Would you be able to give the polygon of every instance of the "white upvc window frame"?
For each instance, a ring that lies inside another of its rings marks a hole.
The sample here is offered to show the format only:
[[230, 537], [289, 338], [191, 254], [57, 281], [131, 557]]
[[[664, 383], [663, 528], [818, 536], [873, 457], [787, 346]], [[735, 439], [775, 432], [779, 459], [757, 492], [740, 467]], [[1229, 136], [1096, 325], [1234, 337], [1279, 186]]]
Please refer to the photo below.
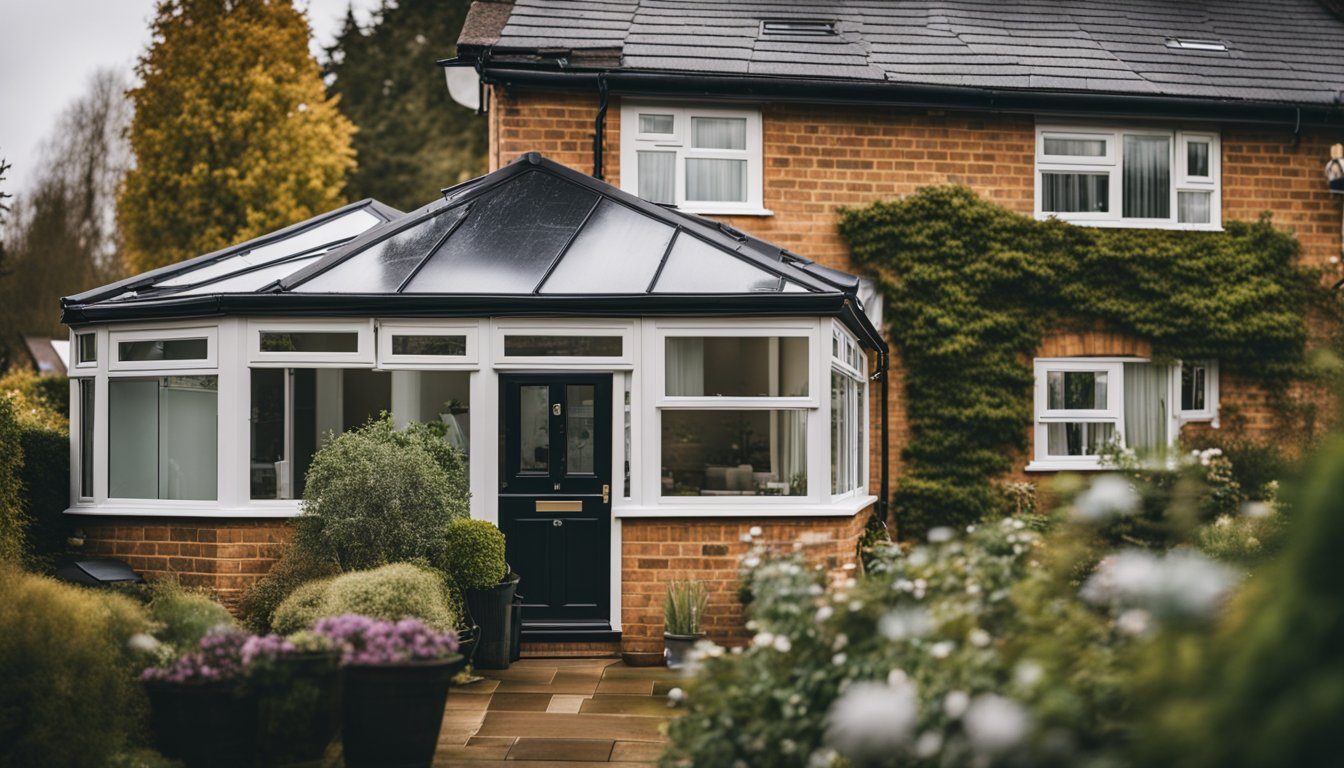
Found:
[[[1176, 369], [1174, 377], [1172, 402], [1177, 403], [1176, 414], [1181, 423], [1200, 422], [1210, 422], [1216, 429], [1219, 425], [1219, 368], [1217, 360], [1199, 360], [1195, 361], [1183, 361]], [[1205, 407], [1201, 409], [1183, 409], [1182, 371], [1188, 366], [1197, 366], [1205, 368], [1204, 394], [1205, 398]]]
[[[475, 370], [479, 367], [479, 320], [464, 321], [424, 322], [398, 320], [377, 323], [377, 369], [384, 370]], [[402, 335], [421, 336], [465, 336], [465, 353], [461, 355], [415, 355], [393, 354], [393, 337]]]
[[[1212, 130], [1187, 130], [1140, 125], [1124, 126], [1093, 126], [1073, 124], [1038, 124], [1036, 128], [1034, 190], [1034, 212], [1037, 219], [1055, 218], [1081, 225], [1122, 228], [1147, 228], [1221, 231], [1221, 154], [1220, 133]], [[1164, 219], [1123, 217], [1123, 197], [1124, 139], [1125, 135], [1142, 136], [1161, 136], [1169, 139], [1170, 216]], [[1100, 172], [1108, 173], [1109, 210], [1105, 212], [1047, 212], [1043, 210], [1043, 178], [1046, 173], [1096, 174]], [[1045, 154], [1046, 138], [1107, 141], [1104, 156], [1062, 156]], [[1210, 203], [1210, 221], [1206, 223], [1179, 222], [1179, 196], [1181, 192], [1208, 192]], [[1192, 177], [1187, 174], [1187, 146], [1193, 142], [1209, 142], [1209, 176]]]
[[[563, 370], [626, 370], [634, 368], [636, 358], [635, 325], [633, 321], [574, 320], [528, 321], [501, 320], [494, 323], [492, 329], [492, 367], [498, 370], [536, 370], [540, 371]], [[505, 339], [512, 336], [620, 337], [622, 341], [620, 356], [505, 356]]]
[[[88, 375], [98, 368], [100, 360], [105, 359], [105, 352], [101, 350], [103, 334], [96, 330], [72, 330], [70, 334], [70, 357], [69, 376]], [[86, 361], [81, 358], [80, 341], [82, 337], [92, 337], [94, 341], [94, 359]]]
[[[832, 502], [856, 496], [868, 494], [871, 432], [871, 426], [868, 422], [870, 408], [867, 353], [854, 335], [838, 321], [833, 321], [831, 332], [831, 343], [827, 350], [830, 355], [830, 365], [825, 379], [828, 400], [830, 396], [831, 374], [837, 373], [855, 383], [858, 389], [858, 397], [849, 412], [850, 423], [861, 428], [855, 433], [856, 443], [842, 445], [840, 450], [855, 452], [850, 461], [855, 462], [858, 473], [856, 486], [830, 495]], [[827, 473], [827, 488], [831, 487], [832, 477]], [[828, 418], [827, 423], [828, 444], [830, 435]], [[828, 457], [835, 446], [828, 446]]]
[[[246, 329], [246, 361], [250, 367], [354, 368], [373, 368], [376, 363], [374, 319], [348, 321], [277, 319], [248, 319]], [[356, 352], [325, 352], [261, 351], [261, 333], [286, 333], [290, 332], [343, 333], [357, 333]]]
[[[1117, 437], [1123, 442], [1124, 362], [1145, 362], [1137, 358], [1036, 358], [1033, 363], [1034, 375], [1034, 459], [1027, 467], [1027, 471], [1046, 470], [1076, 470], [1101, 469], [1099, 456], [1053, 456], [1048, 454], [1048, 428], [1051, 424], [1075, 422], [1112, 424]], [[1048, 372], [1105, 372], [1107, 376], [1107, 407], [1094, 409], [1048, 409]]]
[[[140, 374], [156, 371], [171, 371], [176, 375], [185, 370], [214, 370], [218, 368], [218, 332], [216, 326], [188, 326], [175, 325], [141, 329], [110, 331], [106, 352], [108, 371], [113, 372], [135, 372]], [[205, 358], [177, 360], [120, 361], [120, 343], [127, 342], [196, 339], [206, 339], [207, 351]]]
[[[638, 151], [670, 152], [675, 154], [674, 205], [680, 210], [700, 214], [711, 214], [768, 216], [774, 214], [763, 206], [763, 170], [764, 158], [761, 108], [757, 105], [718, 106], [623, 100], [621, 108], [621, 189], [638, 196]], [[687, 159], [733, 159], [746, 161], [746, 201], [687, 201], [686, 196], [686, 179], [685, 164]], [[691, 121], [693, 117], [741, 118], [746, 120], [746, 145], [744, 150], [707, 149], [691, 147]], [[666, 134], [643, 133], [639, 130], [640, 113], [673, 116], [674, 132]]]

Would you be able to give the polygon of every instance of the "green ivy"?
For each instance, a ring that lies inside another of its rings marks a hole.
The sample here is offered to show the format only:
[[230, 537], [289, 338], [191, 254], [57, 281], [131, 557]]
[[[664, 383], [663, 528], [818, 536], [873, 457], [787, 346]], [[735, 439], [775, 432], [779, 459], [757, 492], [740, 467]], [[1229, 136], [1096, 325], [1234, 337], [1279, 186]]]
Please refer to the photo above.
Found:
[[1223, 370], [1279, 393], [1304, 374], [1308, 311], [1325, 300], [1319, 272], [1298, 266], [1299, 242], [1272, 226], [1267, 214], [1255, 223], [1226, 221], [1222, 232], [1084, 228], [1054, 220], [1038, 221], [981, 199], [964, 186], [926, 187], [908, 198], [841, 210], [840, 230], [860, 268], [876, 276], [885, 295], [889, 335], [903, 370], [909, 438], [893, 503], [904, 536], [915, 535], [934, 525], [960, 525], [1007, 512], [1007, 500], [993, 480], [1012, 469], [1024, 451], [1032, 418], [1032, 360], [1047, 328], [1103, 327], [1149, 341], [1157, 359], [1218, 359]]

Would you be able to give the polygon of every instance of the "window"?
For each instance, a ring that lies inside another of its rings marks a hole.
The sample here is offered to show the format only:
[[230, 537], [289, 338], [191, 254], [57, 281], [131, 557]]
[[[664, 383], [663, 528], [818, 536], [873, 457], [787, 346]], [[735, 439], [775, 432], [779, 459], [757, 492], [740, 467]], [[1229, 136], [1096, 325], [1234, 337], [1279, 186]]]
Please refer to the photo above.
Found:
[[111, 361], [109, 367], [113, 371], [135, 370], [158, 371], [165, 369], [211, 369], [216, 367], [216, 346], [217, 330], [213, 328], [164, 328], [158, 329], [131, 331], [115, 331], [110, 334]]
[[842, 495], [865, 488], [867, 469], [867, 443], [866, 439], [867, 409], [866, 355], [854, 339], [836, 327], [832, 336], [832, 361], [830, 382], [831, 413], [830, 434], [831, 456], [831, 495]]
[[1219, 140], [1217, 134], [1156, 129], [1060, 129], [1041, 127], [1037, 134], [1037, 209], [1039, 217], [1054, 216], [1071, 222], [1095, 225], [1211, 229], [1219, 227]]
[[690, 337], [668, 336], [665, 347], [665, 394], [671, 397], [808, 397], [808, 339], [804, 337]]
[[375, 365], [375, 347], [372, 321], [339, 322], [291, 320], [248, 320], [248, 358], [250, 363], [283, 367], [288, 363], [304, 367], [329, 367], [336, 368], [358, 365]]
[[1169, 365], [1139, 360], [1067, 358], [1035, 360], [1035, 457], [1028, 469], [1086, 469], [1099, 467], [1099, 455], [1112, 445], [1146, 453], [1162, 452], [1174, 441], [1181, 421], [1215, 417], [1210, 402], [1216, 398], [1216, 367], [1211, 363]]
[[466, 335], [405, 335], [397, 334], [392, 336], [392, 355], [400, 355], [441, 357], [448, 356], [465, 357], [467, 345]]
[[315, 331], [293, 332], [276, 332], [262, 331], [260, 335], [260, 352], [337, 353], [358, 353], [358, 334], [354, 332], [331, 332]]
[[733, 109], [626, 104], [622, 109], [622, 188], [649, 201], [709, 213], [763, 213], [761, 120], [758, 108]]
[[512, 357], [621, 357], [623, 353], [623, 336], [526, 335], [506, 335], [504, 342], [504, 356]]
[[95, 411], [95, 380], [87, 378], [78, 380], [78, 408], [79, 430], [78, 456], [80, 473], [79, 498], [92, 498], [94, 494], [93, 468]]
[[162, 339], [118, 342], [118, 361], [123, 362], [205, 360], [208, 356], [208, 340], [202, 337], [194, 338]]
[[109, 497], [129, 499], [170, 499], [213, 500], [217, 498], [218, 388], [216, 376], [170, 376], [154, 378], [112, 378], [108, 384], [108, 457]]
[[457, 322], [403, 321], [398, 323], [380, 323], [377, 330], [377, 356], [379, 368], [394, 369], [474, 368], [477, 360], [477, 344], [478, 322]]
[[80, 367], [94, 365], [97, 363], [97, 356], [96, 333], [89, 332], [76, 334], [76, 365]]

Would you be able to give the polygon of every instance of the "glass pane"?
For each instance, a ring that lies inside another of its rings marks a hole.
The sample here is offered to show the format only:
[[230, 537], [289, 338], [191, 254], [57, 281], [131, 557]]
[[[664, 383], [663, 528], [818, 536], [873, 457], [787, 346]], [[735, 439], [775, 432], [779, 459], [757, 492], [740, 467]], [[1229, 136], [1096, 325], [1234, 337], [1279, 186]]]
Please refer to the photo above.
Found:
[[660, 412], [662, 428], [662, 496], [697, 496], [806, 495], [806, 410], [665, 410]]
[[1106, 139], [1067, 139], [1045, 137], [1044, 142], [1044, 154], [1051, 156], [1104, 157], [1106, 153]]
[[624, 475], [623, 494], [626, 499], [631, 498], [631, 468], [632, 446], [631, 415], [631, 386], [632, 378], [628, 373], [624, 377], [624, 398], [623, 402], [624, 420]]
[[675, 205], [675, 179], [676, 157], [674, 152], [637, 151], [637, 163], [638, 197], [653, 203], [668, 205]]
[[746, 150], [746, 126], [747, 122], [745, 118], [724, 118], [692, 117], [692, 148], [711, 149]]
[[686, 163], [686, 201], [704, 201], [747, 202], [747, 160], [721, 159], [687, 158]]
[[1042, 173], [1042, 211], [1047, 213], [1092, 212], [1109, 212], [1109, 175], [1105, 173], [1048, 173]]
[[566, 473], [570, 475], [579, 474], [594, 474], [594, 460], [593, 451], [595, 442], [594, 397], [594, 385], [566, 385]]
[[504, 354], [508, 357], [621, 357], [623, 348], [623, 339], [619, 336], [570, 336], [548, 335], [507, 335], [504, 344]]
[[830, 425], [831, 443], [831, 493], [838, 494], [848, 489], [844, 487], [846, 461], [844, 436], [848, 426], [848, 415], [845, 399], [845, 377], [833, 371], [831, 375], [831, 420]]
[[1114, 423], [1078, 422], [1048, 424], [1047, 429], [1047, 454], [1051, 456], [1097, 456], [1115, 436], [1115, 427]]
[[147, 498], [212, 500], [216, 498], [217, 444], [217, 379], [213, 376], [182, 376], [153, 379], [114, 379], [109, 382], [109, 496], [116, 498]]
[[1207, 393], [1206, 382], [1207, 370], [1205, 366], [1194, 364], [1187, 364], [1182, 367], [1181, 378], [1181, 410], [1186, 411], [1202, 411], [1207, 409], [1206, 391]]
[[392, 355], [438, 356], [464, 356], [466, 352], [466, 335], [401, 335], [393, 334], [392, 339]]
[[1163, 136], [1147, 136], [1125, 135], [1124, 141], [1123, 176], [1123, 217], [1128, 218], [1151, 218], [1164, 219], [1170, 217], [1170, 138]]
[[80, 496], [86, 498], [94, 496], [93, 484], [93, 448], [95, 417], [95, 381], [91, 379], [79, 379], [79, 419], [80, 423], [79, 450], [81, 476], [80, 483]]
[[545, 385], [526, 385], [520, 387], [520, 406], [519, 422], [520, 426], [519, 457], [520, 471], [544, 473], [549, 472], [549, 448], [550, 444], [549, 425], [549, 387]]
[[92, 333], [84, 333], [76, 335], [78, 355], [77, 363], [91, 363], [96, 362], [97, 358], [96, 351], [96, 335]]
[[303, 284], [297, 290], [304, 292], [316, 292], [396, 293], [406, 279], [454, 224], [466, 214], [467, 206], [457, 206], [371, 245], [338, 265]]
[[1180, 191], [1178, 195], [1178, 221], [1182, 223], [1209, 223], [1211, 219], [1211, 193], [1202, 191]]
[[414, 293], [476, 294], [530, 294], [598, 201], [596, 194], [548, 173], [529, 171], [477, 199], [466, 219], [424, 265], [405, 290]]
[[674, 130], [674, 116], [670, 114], [657, 114], [639, 113], [639, 133], [648, 134], [672, 134]]
[[252, 369], [251, 375], [250, 436], [250, 493], [252, 499], [267, 499], [288, 498], [281, 493], [280, 480], [288, 477], [284, 462], [286, 437], [285, 421], [286, 411], [285, 381], [288, 374], [285, 369]]
[[603, 200], [542, 287], [542, 293], [599, 294], [641, 294], [647, 291], [673, 233], [673, 228], [610, 200]]
[[118, 361], [144, 361], [205, 360], [208, 355], [208, 340], [204, 338], [190, 338], [186, 339], [175, 339], [132, 341], [123, 341], [118, 343]]
[[1187, 175], [1191, 177], [1210, 177], [1210, 143], [1200, 141], [1188, 141], [1186, 145], [1187, 151]]
[[773, 292], [780, 291], [781, 280], [778, 276], [771, 274], [683, 232], [677, 239], [660, 274], [654, 289], [654, 293], [683, 293], [687, 294]]
[[1107, 408], [1107, 398], [1108, 374], [1104, 371], [1047, 371], [1048, 410], [1101, 410]]
[[265, 352], [334, 353], [358, 353], [358, 332], [297, 331], [293, 332], [274, 332], [262, 331], [260, 335], [260, 351]]
[[296, 273], [320, 260], [321, 256], [316, 256], [309, 258], [301, 258], [282, 262], [194, 287], [180, 292], [175, 295], [209, 295], [233, 293], [246, 293], [258, 291], [276, 282]]
[[808, 339], [803, 337], [667, 337], [665, 351], [665, 392], [670, 397], [804, 397], [808, 395], [809, 364]]
[[1148, 454], [1165, 449], [1168, 443], [1168, 427], [1170, 422], [1169, 393], [1171, 374], [1168, 366], [1148, 363], [1125, 363], [1124, 368], [1124, 436], [1127, 447]]

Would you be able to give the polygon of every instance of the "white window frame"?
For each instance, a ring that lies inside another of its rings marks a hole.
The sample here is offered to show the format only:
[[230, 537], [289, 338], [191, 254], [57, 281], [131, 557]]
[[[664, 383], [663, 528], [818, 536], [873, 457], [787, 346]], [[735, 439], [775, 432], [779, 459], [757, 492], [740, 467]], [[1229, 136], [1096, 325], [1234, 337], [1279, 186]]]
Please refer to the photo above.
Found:
[[[135, 372], [172, 371], [176, 374], [183, 370], [203, 370], [212, 371], [218, 368], [218, 332], [216, 326], [198, 326], [192, 327], [169, 326], [163, 327], [110, 332], [106, 351], [108, 370], [112, 372]], [[206, 339], [207, 351], [205, 358], [173, 360], [120, 361], [119, 345], [124, 342], [194, 339]]]
[[[478, 366], [479, 355], [478, 344], [479, 322], [425, 322], [397, 321], [386, 323], [379, 323], [377, 327], [377, 368], [381, 370], [475, 370]], [[464, 355], [399, 355], [393, 353], [393, 335], [436, 336], [465, 336], [466, 347]]]
[[[1040, 124], [1036, 128], [1034, 192], [1034, 212], [1037, 219], [1055, 218], [1077, 224], [1121, 228], [1149, 228], [1221, 231], [1221, 152], [1219, 132], [1206, 130], [1185, 130], [1137, 125], [1116, 127]], [[1123, 217], [1123, 148], [1125, 135], [1144, 136], [1162, 136], [1168, 138], [1170, 179], [1170, 217], [1161, 219]], [[1109, 212], [1047, 212], [1043, 210], [1043, 176], [1047, 173], [1071, 173], [1094, 174], [1103, 171], [1108, 174]], [[1044, 151], [1046, 137], [1077, 140], [1100, 139], [1107, 141], [1105, 156], [1046, 156]], [[1210, 221], [1206, 223], [1184, 223], [1179, 221], [1179, 192], [1208, 192], [1210, 200]], [[1210, 177], [1187, 176], [1187, 146], [1192, 140], [1210, 143]]]
[[[678, 209], [694, 213], [768, 216], [774, 214], [763, 206], [763, 141], [761, 109], [757, 106], [722, 107], [650, 102], [623, 102], [621, 109], [621, 189], [638, 196], [638, 154], [640, 150], [675, 153], [674, 203]], [[746, 201], [686, 201], [685, 160], [698, 159], [741, 159], [747, 162]], [[746, 149], [740, 150], [704, 149], [690, 147], [690, 122], [693, 117], [742, 118], [746, 120]], [[670, 134], [649, 134], [639, 132], [639, 113], [673, 115], [674, 131]]]
[[[633, 369], [635, 360], [634, 323], [629, 321], [600, 321], [557, 321], [548, 323], [503, 321], [495, 323], [493, 329], [493, 350], [492, 367], [499, 370], [620, 370]], [[577, 337], [612, 336], [622, 338], [621, 356], [505, 356], [505, 339], [511, 336], [573, 336]]]
[[[373, 319], [349, 321], [299, 320], [281, 318], [272, 320], [260, 319], [247, 321], [246, 343], [248, 364], [252, 367], [356, 368], [363, 367], [374, 367], [376, 362], [374, 324]], [[260, 337], [263, 332], [272, 333], [306, 332], [357, 333], [357, 347], [355, 352], [330, 352], [262, 351]]]
[[[838, 373], [856, 383], [862, 408], [856, 403], [849, 413], [852, 424], [863, 426], [861, 434], [855, 445], [841, 446], [841, 450], [855, 449], [856, 453], [850, 460], [857, 463], [858, 477], [856, 487], [831, 494], [831, 500], [836, 501], [868, 493], [870, 452], [872, 430], [868, 421], [870, 408], [867, 369], [867, 353], [854, 335], [837, 321], [832, 324], [832, 336], [831, 345], [827, 350], [832, 360], [826, 378], [827, 398], [830, 398], [830, 373]], [[828, 459], [831, 453], [829, 423], [827, 419]], [[828, 471], [827, 488], [831, 487], [831, 478]]]
[[[104, 359], [101, 341], [102, 335], [97, 330], [72, 330], [70, 335], [71, 363], [69, 370], [69, 376], [88, 375], [98, 368], [100, 361]], [[91, 336], [94, 340], [94, 359], [90, 361], [83, 361], [80, 357], [80, 338], [84, 336]], [[74, 369], [84, 369], [78, 372]]]
[[[1196, 422], [1211, 422], [1214, 427], [1219, 427], [1219, 381], [1218, 364], [1216, 360], [1201, 360], [1197, 361], [1182, 362], [1176, 369], [1173, 384], [1174, 391], [1172, 401], [1177, 404], [1176, 413], [1181, 423]], [[1192, 409], [1188, 410], [1181, 408], [1182, 400], [1182, 378], [1183, 370], [1186, 365], [1205, 367], [1205, 407], [1201, 409]]]

